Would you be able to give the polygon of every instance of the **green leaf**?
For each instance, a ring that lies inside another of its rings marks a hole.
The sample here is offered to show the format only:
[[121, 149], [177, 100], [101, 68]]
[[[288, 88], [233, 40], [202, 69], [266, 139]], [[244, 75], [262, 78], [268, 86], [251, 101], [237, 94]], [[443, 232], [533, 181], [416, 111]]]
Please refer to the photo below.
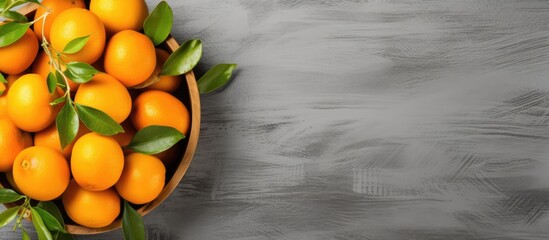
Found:
[[0, 83], [6, 83], [7, 85], [8, 82], [3, 75], [3, 74], [0, 73]]
[[109, 136], [124, 132], [124, 129], [115, 121], [109, 116], [105, 113], [97, 109], [79, 104], [75, 104], [76, 106], [77, 112], [80, 119], [88, 129], [89, 129], [100, 134]]
[[143, 26], [144, 32], [153, 42], [156, 46], [165, 41], [169, 34], [170, 34], [173, 22], [173, 12], [170, 6], [165, 1], [161, 1], [150, 14], [145, 21]]
[[53, 238], [51, 234], [48, 230], [42, 218], [36, 209], [31, 207], [32, 221], [33, 224], [37, 233], [38, 237], [39, 240], [53, 240]]
[[144, 224], [142, 218], [131, 206], [127, 201], [124, 201], [124, 209], [122, 221], [122, 226], [125, 240], [146, 240], [146, 234]]
[[80, 82], [85, 83], [90, 81], [93, 77], [94, 76], [85, 75], [87, 76], [78, 76], [70, 71], [71, 70], [67, 69], [62, 73], [68, 78], [76, 82]]
[[47, 77], [47, 84], [50, 95], [51, 94], [55, 91], [57, 84], [57, 80], [54, 73], [50, 72]]
[[61, 224], [55, 217], [45, 210], [35, 206], [34, 210], [39, 214], [42, 219], [44, 224], [49, 231], [52, 232], [52, 231], [67, 232]]
[[20, 207], [16, 206], [18, 207], [13, 207], [8, 209], [1, 213], [0, 214], [0, 227], [4, 227], [5, 226], [14, 220], [17, 215], [17, 214], [19, 211]]
[[235, 64], [220, 64], [215, 66], [203, 75], [197, 82], [199, 91], [201, 94], [205, 93], [209, 93], [219, 89], [226, 85], [229, 81], [234, 69], [238, 66]]
[[30, 23], [26, 23], [8, 22], [8, 23], [1, 25], [0, 26], [0, 47], [4, 47], [16, 42], [18, 40], [22, 37], [30, 26]]
[[3, 189], [0, 189], [0, 203], [7, 203], [14, 202], [16, 201], [24, 198], [25, 197], [21, 195], [14, 191], [10, 189], [5, 188], [1, 188]]
[[27, 231], [23, 228], [21, 228], [22, 234], [22, 240], [31, 240], [31, 239]]
[[64, 229], [65, 224], [61, 213], [56, 204], [50, 201], [45, 201], [47, 202], [42, 201], [37, 204], [37, 207], [46, 211], [52, 215], [61, 225]]
[[63, 97], [60, 97], [51, 102], [50, 105], [54, 106], [64, 102], [66, 101], [66, 97], [65, 96], [61, 96]]
[[64, 47], [63, 52], [64, 53], [69, 54], [73, 54], [80, 51], [85, 45], [88, 41], [90, 36], [88, 35], [89, 36], [85, 36], [77, 38], [72, 40]]
[[27, 17], [16, 11], [6, 11], [3, 16], [6, 18], [12, 19], [13, 21], [23, 23], [29, 22], [28, 21]]
[[89, 64], [81, 62], [70, 62], [66, 64], [67, 69], [72, 70], [70, 71], [78, 75], [92, 75], [98, 73], [99, 71]]
[[56, 124], [61, 144], [61, 148], [63, 149], [73, 141], [77, 134], [79, 129], [79, 119], [77, 113], [72, 104], [72, 101], [69, 100], [63, 107], [59, 113], [56, 118]]
[[182, 45], [173, 53], [172, 53], [163, 66], [162, 70], [160, 74], [163, 75], [170, 75], [172, 76], [184, 74], [192, 70], [196, 65], [199, 61], [202, 55], [202, 42], [198, 39], [194, 39], [186, 42]]
[[93, 76], [99, 72], [98, 70], [97, 70], [92, 66], [86, 63], [80, 62], [71, 62], [66, 64], [67, 69], [64, 72], [65, 75], [73, 81], [77, 83], [84, 83], [90, 81], [93, 77]]
[[66, 77], [74, 81], [75, 82], [80, 83], [84, 83], [90, 81], [93, 77], [93, 75], [77, 75], [73, 73], [69, 70], [68, 69], [63, 72], [63, 73]]
[[67, 88], [63, 75], [62, 76], [61, 72], [57, 71], [55, 73], [57, 83], [65, 92], [67, 89]]
[[185, 137], [183, 134], [174, 128], [165, 126], [157, 126], [153, 125], [144, 128], [137, 132], [129, 144], [126, 148], [138, 152], [151, 155], [159, 153], [164, 151], [168, 149]]

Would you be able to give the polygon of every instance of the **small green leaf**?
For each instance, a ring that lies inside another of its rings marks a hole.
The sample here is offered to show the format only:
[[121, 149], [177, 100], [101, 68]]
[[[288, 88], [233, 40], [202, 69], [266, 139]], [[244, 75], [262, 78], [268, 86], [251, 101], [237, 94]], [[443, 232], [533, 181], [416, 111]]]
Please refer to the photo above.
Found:
[[66, 232], [64, 228], [61, 224], [55, 217], [45, 210], [35, 206], [34, 210], [39, 214], [43, 221], [47, 229], [51, 232], [53, 231]]
[[28, 21], [27, 17], [16, 11], [6, 11], [3, 16], [6, 18], [8, 18], [16, 22], [24, 23], [28, 22]]
[[65, 92], [67, 89], [67, 88], [63, 75], [62, 76], [61, 72], [57, 71], [55, 73], [57, 83]]
[[56, 118], [56, 124], [61, 144], [61, 148], [63, 149], [73, 141], [77, 134], [79, 129], [79, 119], [77, 113], [72, 104], [72, 101], [69, 100], [63, 107], [59, 113]]
[[137, 132], [129, 144], [126, 148], [138, 152], [145, 154], [156, 154], [164, 151], [168, 149], [174, 145], [179, 141], [185, 137], [183, 134], [174, 128], [165, 126], [157, 126], [153, 125], [144, 128]]
[[20, 207], [16, 206], [18, 207], [13, 207], [8, 209], [1, 213], [0, 214], [0, 227], [4, 227], [5, 226], [14, 220], [17, 215], [17, 214], [19, 211]]
[[203, 75], [197, 82], [199, 91], [201, 94], [205, 93], [209, 93], [219, 89], [226, 85], [229, 81], [233, 72], [237, 65], [235, 64], [220, 64], [215, 66]]
[[124, 209], [122, 221], [122, 226], [125, 240], [146, 240], [146, 234], [144, 224], [141, 216], [131, 206], [127, 201], [124, 201]]
[[37, 233], [38, 237], [39, 240], [53, 240], [53, 238], [51, 234], [48, 230], [42, 218], [36, 209], [31, 207], [32, 221], [33, 224]]
[[54, 73], [50, 72], [47, 77], [47, 84], [50, 95], [51, 94], [55, 91], [57, 84], [57, 80]]
[[0, 83], [6, 83], [7, 85], [8, 82], [3, 75], [3, 74], [0, 73]]
[[66, 77], [72, 80], [73, 78], [74, 80], [72, 81], [84, 83], [89, 81], [94, 77], [89, 75], [83, 76], [78, 76], [72, 73], [70, 70], [66, 69], [63, 73]]
[[66, 101], [66, 97], [65, 96], [61, 96], [63, 97], [60, 97], [51, 102], [50, 105], [54, 106], [64, 102]]
[[194, 39], [186, 42], [182, 45], [173, 53], [172, 53], [163, 66], [162, 70], [160, 74], [163, 75], [168, 75], [172, 76], [184, 74], [192, 70], [196, 65], [199, 61], [202, 55], [202, 42], [198, 39]]
[[93, 76], [99, 72], [99, 71], [94, 68], [90, 65], [86, 63], [80, 62], [71, 62], [66, 64], [67, 69], [64, 72], [65, 75], [73, 81], [77, 83], [84, 83], [90, 81], [93, 77]]
[[168, 36], [170, 34], [173, 22], [173, 12], [170, 6], [165, 1], [161, 1], [150, 14], [145, 21], [143, 26], [144, 32], [153, 42], [156, 46], [162, 43]]
[[16, 201], [24, 198], [25, 197], [21, 195], [14, 191], [10, 189], [5, 188], [1, 188], [3, 189], [0, 189], [0, 203], [7, 203], [14, 202]]
[[69, 54], [73, 54], [80, 51], [85, 45], [88, 41], [90, 36], [88, 35], [89, 36], [85, 36], [77, 38], [72, 40], [64, 47], [63, 52], [64, 53]]
[[38, 203], [37, 207], [46, 211], [52, 215], [61, 225], [64, 229], [65, 224], [64, 223], [63, 217], [61, 213], [56, 204], [50, 201], [45, 201], [47, 202], [42, 201]]
[[23, 228], [21, 228], [22, 234], [22, 240], [31, 240], [31, 239], [27, 231]]
[[0, 47], [4, 47], [16, 42], [18, 40], [22, 37], [30, 26], [30, 23], [26, 23], [8, 22], [8, 23], [1, 25], [0, 26]]
[[72, 72], [79, 75], [92, 75], [98, 73], [99, 71], [89, 64], [81, 62], [70, 62], [66, 64], [67, 69], [70, 69], [71, 71]]
[[80, 119], [88, 129], [89, 129], [100, 134], [109, 136], [114, 135], [118, 133], [124, 132], [124, 129], [115, 121], [109, 116], [105, 113], [97, 109], [91, 107], [78, 104], [74, 104], [76, 105], [77, 112]]

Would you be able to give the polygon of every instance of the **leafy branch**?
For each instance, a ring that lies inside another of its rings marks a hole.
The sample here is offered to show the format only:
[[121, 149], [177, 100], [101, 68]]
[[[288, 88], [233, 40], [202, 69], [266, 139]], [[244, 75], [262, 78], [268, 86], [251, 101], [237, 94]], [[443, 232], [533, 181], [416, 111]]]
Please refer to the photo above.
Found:
[[12, 203], [22, 201], [23, 203], [17, 206], [6, 209], [4, 212], [0, 213], [0, 227], [3, 227], [13, 222], [13, 232], [21, 228], [22, 239], [30, 239], [27, 231], [22, 227], [22, 220], [25, 218], [30, 218], [35, 229], [38, 235], [38, 240], [47, 240], [60, 239], [59, 236], [63, 235], [67, 239], [72, 239], [65, 229], [65, 226], [60, 211], [54, 203], [50, 202], [40, 202], [37, 206], [32, 206], [29, 197], [19, 194], [13, 190], [3, 188], [5, 189], [0, 189], [0, 203]]
[[[71, 60], [69, 55], [81, 51], [87, 43], [90, 36], [82, 36], [72, 40], [61, 50], [53, 48], [44, 35], [47, 17], [53, 12], [37, 0], [0, 0], [0, 17], [11, 20], [0, 26], [0, 47], [8, 46], [18, 41], [35, 22], [42, 21], [42, 40], [41, 47], [49, 59], [50, 72], [46, 79], [49, 92], [53, 93], [59, 88], [64, 91], [62, 96], [52, 101], [50, 105], [65, 104], [55, 119], [62, 148], [70, 144], [77, 137], [80, 121], [89, 129], [103, 135], [113, 135], [124, 131], [120, 125], [105, 113], [97, 109], [75, 103], [70, 96], [71, 88], [69, 82], [85, 83], [91, 80], [99, 71], [89, 64]], [[30, 218], [36, 230], [39, 240], [62, 239], [73, 239], [71, 235], [67, 233], [61, 212], [53, 202], [41, 202], [33, 207], [29, 197], [21, 195], [10, 189], [0, 189], [0, 203], [10, 203], [17, 202], [18, 206], [10, 208], [0, 214], [0, 228], [14, 221], [13, 230], [21, 229], [22, 239], [30, 239], [26, 230], [22, 226], [21, 222], [23, 218]], [[162, 126], [149, 126], [137, 132], [126, 149], [146, 154], [155, 154], [166, 150], [186, 137], [174, 128]], [[173, 76], [187, 74], [198, 64], [202, 56], [202, 41], [198, 39], [192, 39], [185, 42], [170, 55], [162, 67], [159, 75]], [[156, 46], [164, 43], [169, 36], [173, 25], [173, 13], [171, 8], [165, 1], [161, 1], [154, 9], [145, 21], [143, 27], [144, 32]], [[223, 88], [230, 81], [237, 64], [218, 64], [204, 74], [197, 82], [200, 94], [210, 93]], [[145, 230], [142, 218], [128, 202], [124, 201], [124, 209], [122, 223], [125, 239], [146, 239]], [[36, 4], [47, 9], [46, 13], [29, 22], [27, 17], [11, 9], [24, 3], [31, 3]], [[140, 89], [152, 84], [159, 80], [157, 76], [154, 81], [139, 85]], [[0, 84], [8, 83], [0, 73]]]

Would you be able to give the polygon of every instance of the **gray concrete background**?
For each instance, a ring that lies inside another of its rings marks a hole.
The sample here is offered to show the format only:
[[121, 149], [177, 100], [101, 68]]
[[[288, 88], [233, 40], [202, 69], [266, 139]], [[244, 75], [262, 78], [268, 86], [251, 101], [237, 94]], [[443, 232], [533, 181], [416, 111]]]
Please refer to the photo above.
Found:
[[[187, 174], [172, 196], [145, 219], [150, 239], [214, 240], [219, 239], [549, 239], [549, 78], [549, 0], [375, 0], [369, 1], [289, 0], [169, 0], [176, 15], [173, 33], [180, 41], [191, 38], [201, 38], [206, 46], [199, 72], [217, 63], [234, 62], [240, 64], [234, 82], [222, 92], [202, 97], [203, 119], [198, 151]], [[121, 230], [110, 233], [77, 239], [122, 239]], [[17, 239], [17, 235], [1, 230], [2, 239]], [[147, 1], [153, 6], [159, 1]]]

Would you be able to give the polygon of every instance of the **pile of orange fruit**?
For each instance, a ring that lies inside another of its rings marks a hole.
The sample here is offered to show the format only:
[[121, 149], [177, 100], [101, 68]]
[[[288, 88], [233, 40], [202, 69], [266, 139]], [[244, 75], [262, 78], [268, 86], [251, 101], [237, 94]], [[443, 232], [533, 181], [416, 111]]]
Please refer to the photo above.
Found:
[[[65, 211], [72, 221], [86, 227], [98, 228], [108, 226], [120, 215], [122, 199], [137, 205], [151, 202], [159, 195], [166, 181], [166, 166], [179, 156], [176, 146], [158, 155], [146, 155], [124, 149], [137, 131], [148, 126], [156, 125], [172, 127], [187, 135], [190, 127], [190, 114], [188, 109], [174, 94], [181, 84], [181, 76], [159, 76], [161, 67], [170, 54], [166, 50], [157, 48], [149, 38], [142, 33], [143, 22], [148, 15], [148, 7], [144, 0], [91, 0], [88, 7], [83, 0], [44, 0], [35, 14], [35, 19], [45, 14], [48, 9], [52, 11], [44, 22], [39, 19], [16, 43], [0, 48], [0, 71], [9, 83], [0, 85], [3, 91], [0, 97], [0, 169], [16, 191], [38, 201], [60, 200]], [[55, 118], [64, 104], [53, 105], [49, 104], [65, 93], [59, 88], [50, 95], [46, 78], [52, 70], [49, 56], [39, 47], [43, 35], [54, 50], [60, 51], [73, 39], [89, 35], [89, 40], [80, 51], [66, 56], [69, 60], [91, 64], [100, 71], [88, 82], [80, 84], [69, 81], [71, 99], [76, 103], [101, 110], [122, 126], [125, 131], [113, 136], [106, 136], [90, 131], [82, 123], [74, 141], [62, 150]], [[140, 90], [132, 88], [152, 78], [157, 78], [158, 82]]]

